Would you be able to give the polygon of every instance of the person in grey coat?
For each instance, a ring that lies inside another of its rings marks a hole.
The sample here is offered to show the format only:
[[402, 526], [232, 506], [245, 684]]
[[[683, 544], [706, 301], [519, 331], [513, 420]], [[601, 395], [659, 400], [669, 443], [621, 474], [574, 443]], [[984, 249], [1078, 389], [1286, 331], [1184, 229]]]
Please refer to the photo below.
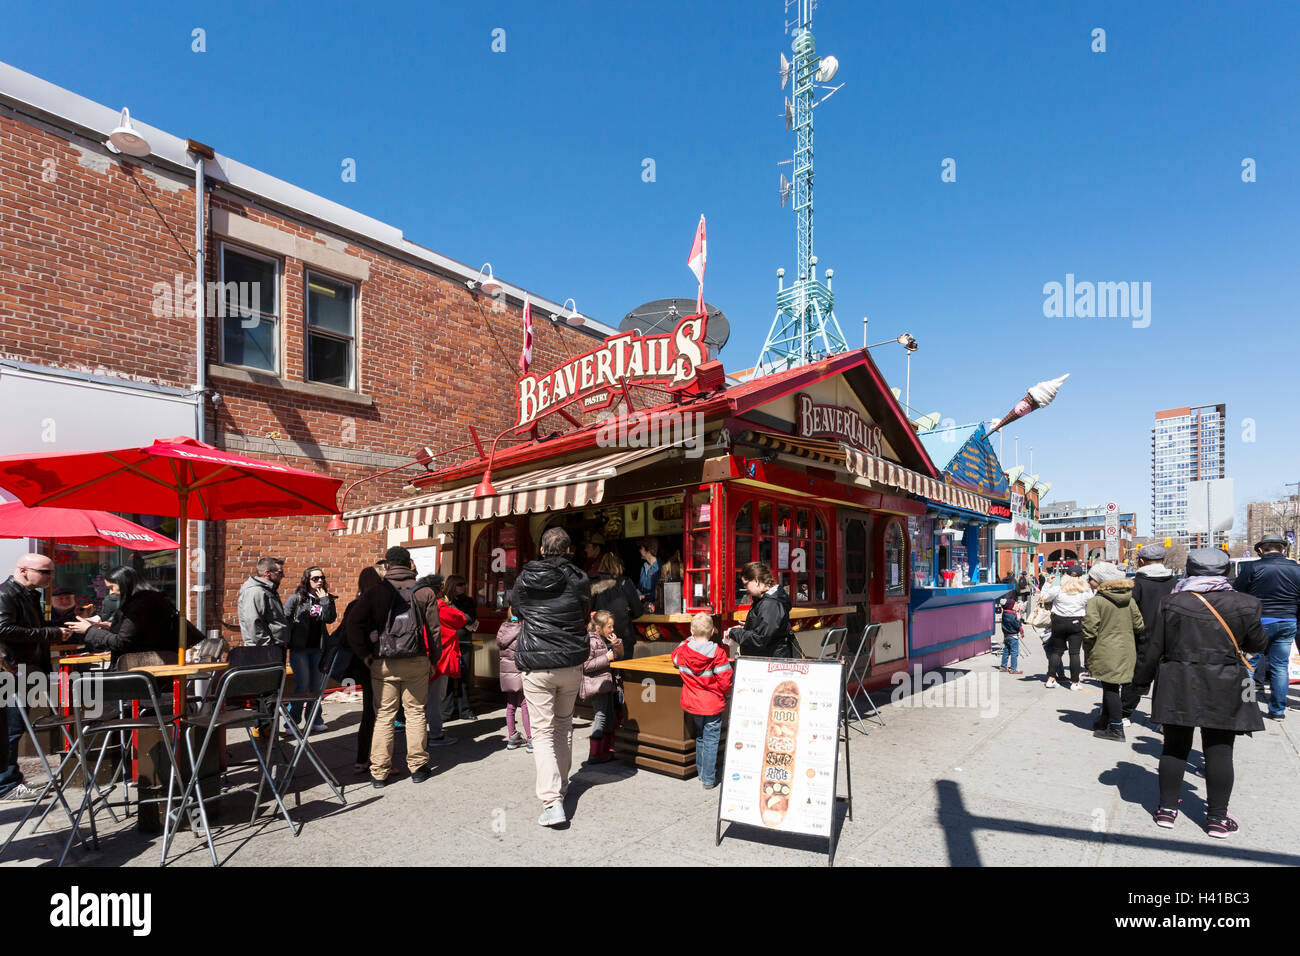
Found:
[[274, 645], [283, 648], [289, 645], [289, 623], [278, 590], [284, 574], [284, 559], [264, 556], [257, 561], [257, 573], [245, 581], [241, 587], [238, 600], [238, 615], [243, 644], [247, 646]]

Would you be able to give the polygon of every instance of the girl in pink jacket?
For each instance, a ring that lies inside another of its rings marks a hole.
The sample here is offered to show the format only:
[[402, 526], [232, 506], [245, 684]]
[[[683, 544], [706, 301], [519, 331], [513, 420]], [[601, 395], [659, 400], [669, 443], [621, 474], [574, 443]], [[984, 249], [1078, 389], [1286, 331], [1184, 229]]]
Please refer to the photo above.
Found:
[[589, 656], [584, 664], [579, 695], [582, 699], [591, 701], [594, 713], [590, 743], [590, 755], [587, 764], [599, 764], [613, 760], [614, 729], [613, 710], [616, 697], [614, 678], [609, 664], [617, 658], [621, 649], [621, 642], [615, 633], [615, 619], [609, 611], [601, 610], [592, 614], [592, 629], [589, 633]]

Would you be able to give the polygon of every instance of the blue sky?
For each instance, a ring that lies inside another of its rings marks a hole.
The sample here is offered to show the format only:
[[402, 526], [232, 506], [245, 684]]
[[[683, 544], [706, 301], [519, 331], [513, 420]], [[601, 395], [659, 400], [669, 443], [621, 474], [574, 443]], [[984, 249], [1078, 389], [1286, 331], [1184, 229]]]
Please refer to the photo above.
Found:
[[[912, 359], [912, 406], [966, 422], [1001, 415], [1037, 380], [1072, 373], [1057, 402], [1007, 430], [1005, 464], [1029, 462], [1053, 487], [1053, 498], [1116, 499], [1149, 530], [1149, 440], [1154, 409], [1226, 401], [1228, 468], [1240, 501], [1279, 494], [1300, 475], [1295, 281], [1300, 274], [1300, 72], [1300, 5], [1292, 3], [1007, 3], [822, 0], [813, 24], [819, 52], [838, 56], [843, 89], [817, 111], [817, 255], [835, 271], [836, 310], [849, 342], [861, 344], [861, 317], [870, 316], [872, 342], [910, 330], [922, 346]], [[699, 213], [709, 221], [708, 299], [728, 313], [735, 331], [722, 359], [732, 369], [752, 366], [774, 313], [775, 268], [792, 267], [794, 218], [777, 200], [778, 162], [790, 156], [777, 69], [778, 51], [790, 52], [781, 2], [283, 4], [234, 0], [204, 11], [166, 3], [10, 5], [0, 59], [160, 128], [209, 143], [221, 152], [401, 228], [408, 238], [470, 264], [490, 260], [500, 275], [611, 323], [647, 299], [695, 293], [685, 260]], [[1125, 318], [1044, 318], [1044, 283], [1076, 280], [1151, 282], [1151, 325], [1137, 329]], [[894, 345], [873, 353], [891, 382], [903, 387], [903, 351]], [[957, 182], [940, 182], [942, 160], [956, 159]], [[193, 28], [205, 29], [207, 52], [191, 52]], [[1245, 157], [1256, 160], [1257, 182], [1241, 181]], [[343, 159], [356, 159], [357, 182], [341, 179]], [[1106, 30], [1106, 53], [1091, 52], [1096, 27]], [[643, 159], [655, 160], [655, 181], [642, 181]], [[505, 53], [491, 51], [496, 28], [505, 31]]]

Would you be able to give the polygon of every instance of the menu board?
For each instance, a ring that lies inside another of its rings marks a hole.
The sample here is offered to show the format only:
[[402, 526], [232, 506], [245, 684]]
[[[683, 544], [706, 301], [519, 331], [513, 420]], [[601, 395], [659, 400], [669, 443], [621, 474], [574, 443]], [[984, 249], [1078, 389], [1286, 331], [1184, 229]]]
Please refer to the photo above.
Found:
[[676, 495], [652, 499], [646, 502], [646, 534], [651, 535], [681, 533], [684, 529], [683, 495]]
[[843, 669], [840, 662], [741, 657], [735, 661], [735, 676], [728, 724], [719, 819], [770, 829], [830, 838], [835, 800]]

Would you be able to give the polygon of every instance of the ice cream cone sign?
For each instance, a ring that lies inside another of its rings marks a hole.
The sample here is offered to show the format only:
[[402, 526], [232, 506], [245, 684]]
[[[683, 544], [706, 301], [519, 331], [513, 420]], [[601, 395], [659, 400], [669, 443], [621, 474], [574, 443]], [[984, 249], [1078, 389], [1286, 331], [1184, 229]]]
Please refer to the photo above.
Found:
[[1069, 372], [1058, 378], [1040, 382], [1029, 388], [1025, 396], [1005, 415], [990, 428], [987, 434], [991, 434], [1010, 423], [1037, 409], [1044, 407], [1053, 401], [1062, 385], [1069, 376]]

